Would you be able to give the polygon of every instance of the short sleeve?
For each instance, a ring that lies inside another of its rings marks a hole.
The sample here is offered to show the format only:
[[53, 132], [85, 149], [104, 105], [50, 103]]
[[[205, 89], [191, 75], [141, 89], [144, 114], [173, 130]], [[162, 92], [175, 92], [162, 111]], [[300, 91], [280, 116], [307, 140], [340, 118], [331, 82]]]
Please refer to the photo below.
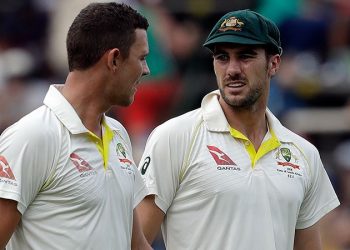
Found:
[[134, 194], [134, 208], [137, 206], [148, 193], [148, 190], [139, 172], [135, 166], [135, 177]]
[[0, 174], [0, 197], [14, 200], [18, 202], [17, 209], [23, 214], [26, 209], [35, 198], [50, 173], [51, 168], [54, 164], [55, 140], [49, 134], [45, 133], [45, 129], [42, 124], [26, 123], [29, 119], [24, 119], [15, 124], [4, 131], [0, 138], [0, 170], [2, 174]]
[[321, 219], [325, 215], [336, 207], [340, 204], [336, 194], [328, 176], [324, 168], [319, 155], [318, 151], [311, 162], [310, 169], [310, 183], [305, 197], [302, 203], [299, 214], [297, 222], [296, 229], [304, 229], [311, 226]]
[[171, 129], [164, 129], [164, 127], [158, 127], [153, 131], [148, 139], [144, 152], [139, 165], [139, 170], [144, 179], [149, 192], [148, 194], [154, 194], [156, 205], [165, 213], [170, 206], [176, 194], [176, 192], [179, 186], [179, 179], [185, 145], [179, 145], [186, 140], [181, 139], [182, 135], [171, 135]]

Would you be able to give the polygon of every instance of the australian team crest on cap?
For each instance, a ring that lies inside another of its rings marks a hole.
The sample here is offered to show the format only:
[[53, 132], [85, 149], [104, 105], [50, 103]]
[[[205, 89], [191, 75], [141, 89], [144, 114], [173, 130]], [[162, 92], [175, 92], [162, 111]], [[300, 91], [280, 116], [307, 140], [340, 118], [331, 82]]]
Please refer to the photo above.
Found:
[[244, 26], [244, 22], [240, 21], [239, 19], [233, 16], [233, 17], [228, 18], [224, 20], [220, 26], [219, 31], [226, 31], [230, 30], [237, 31], [241, 31], [243, 26]]

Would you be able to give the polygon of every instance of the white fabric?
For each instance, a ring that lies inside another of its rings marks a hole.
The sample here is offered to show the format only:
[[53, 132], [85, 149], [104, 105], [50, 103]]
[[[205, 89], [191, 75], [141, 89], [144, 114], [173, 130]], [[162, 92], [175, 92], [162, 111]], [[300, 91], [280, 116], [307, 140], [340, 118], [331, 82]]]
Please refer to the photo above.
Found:
[[[149, 137], [139, 168], [149, 189], [149, 194], [156, 194], [156, 203], [166, 214], [162, 229], [163, 235], [167, 250], [178, 249], [230, 249], [243, 250], [249, 249], [270, 250], [292, 250], [295, 230], [309, 227], [331, 210], [340, 204], [323, 166], [317, 149], [304, 139], [282, 126], [269, 110], [266, 111], [270, 128], [281, 142], [281, 146], [269, 152], [257, 161], [253, 169], [249, 156], [242, 141], [231, 136], [228, 123], [218, 102], [218, 90], [209, 94], [203, 99], [201, 108], [170, 120], [156, 128]], [[223, 160], [224, 164], [217, 164], [210, 152], [208, 146], [214, 146], [221, 151], [215, 150], [219, 159]], [[289, 162], [282, 156], [281, 148], [290, 149], [291, 157]], [[227, 159], [224, 154], [228, 156], [232, 162]]]
[[[147, 192], [144, 183], [133, 162], [130, 141], [128, 136], [121, 124], [111, 118], [103, 117], [115, 135], [110, 143], [108, 168], [104, 169], [102, 156], [95, 145], [88, 136], [88, 131], [83, 125], [73, 108], [55, 87], [51, 86], [44, 101], [44, 105], [26, 116], [5, 131], [0, 138], [0, 154], [7, 162], [9, 168], [13, 171], [14, 178], [0, 177], [0, 197], [18, 201], [18, 209], [22, 214], [22, 219], [11, 239], [6, 249], [97, 249], [130, 249], [131, 240], [133, 208], [137, 205]], [[117, 143], [121, 143], [126, 151], [125, 157], [117, 149]], [[74, 159], [72, 152], [79, 157]], [[2, 166], [4, 170], [5, 163], [3, 159]]]

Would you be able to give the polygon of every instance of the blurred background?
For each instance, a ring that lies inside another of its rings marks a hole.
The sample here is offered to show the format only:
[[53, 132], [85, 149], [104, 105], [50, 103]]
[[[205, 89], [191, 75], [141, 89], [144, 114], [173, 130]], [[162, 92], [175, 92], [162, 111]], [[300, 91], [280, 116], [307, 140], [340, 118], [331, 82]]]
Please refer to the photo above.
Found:
[[[125, 2], [136, 8], [149, 19], [150, 27], [148, 31], [150, 54], [147, 59], [151, 73], [139, 87], [135, 100], [131, 107], [125, 108], [116, 107], [109, 111], [109, 115], [121, 121], [129, 132], [134, 149], [134, 159], [138, 162], [149, 134], [155, 126], [170, 118], [199, 107], [202, 97], [208, 92], [217, 88], [210, 54], [202, 47], [202, 43], [217, 20], [226, 12], [238, 9], [250, 8], [272, 19], [280, 27], [283, 51], [282, 64], [279, 74], [272, 80], [269, 107], [285, 126], [312, 142], [319, 150], [326, 169], [342, 204], [331, 214], [327, 216], [322, 225], [324, 250], [350, 250], [350, 0], [163, 0], [128, 0], [119, 2]], [[45, 94], [50, 84], [63, 83], [68, 72], [65, 45], [66, 34], [70, 24], [79, 11], [89, 3], [100, 1], [80, 0], [0, 0], [0, 132], [27, 113], [41, 105]], [[155, 249], [164, 249], [161, 237], [154, 244]]]

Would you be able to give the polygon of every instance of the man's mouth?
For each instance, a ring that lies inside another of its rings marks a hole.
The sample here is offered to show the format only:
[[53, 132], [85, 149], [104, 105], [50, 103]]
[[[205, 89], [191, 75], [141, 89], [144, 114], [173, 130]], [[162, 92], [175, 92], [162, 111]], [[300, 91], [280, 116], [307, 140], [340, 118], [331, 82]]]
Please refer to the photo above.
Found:
[[242, 87], [246, 85], [246, 83], [242, 81], [233, 81], [229, 83], [225, 85], [228, 87], [233, 88], [238, 88]]

